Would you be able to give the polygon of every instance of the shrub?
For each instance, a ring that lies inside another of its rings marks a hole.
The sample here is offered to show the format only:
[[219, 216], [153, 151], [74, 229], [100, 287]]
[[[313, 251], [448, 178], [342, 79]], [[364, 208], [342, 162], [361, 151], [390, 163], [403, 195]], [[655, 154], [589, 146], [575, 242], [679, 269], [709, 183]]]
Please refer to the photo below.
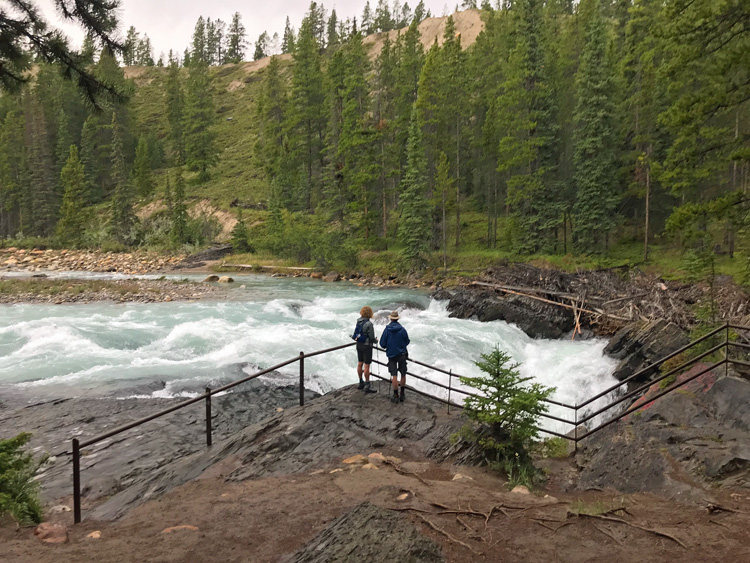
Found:
[[42, 509], [38, 494], [38, 484], [33, 479], [36, 472], [41, 462], [35, 462], [31, 455], [23, 451], [23, 447], [27, 444], [31, 437], [29, 433], [22, 433], [15, 437], [0, 441], [0, 515], [8, 513], [21, 525], [36, 523], [42, 522]]
[[547, 405], [542, 401], [551, 395], [555, 389], [545, 387], [537, 383], [529, 383], [531, 378], [521, 376], [518, 370], [519, 364], [511, 363], [511, 357], [497, 347], [489, 354], [482, 354], [480, 361], [474, 362], [486, 375], [461, 378], [462, 383], [479, 391], [478, 397], [469, 396], [465, 400], [465, 414], [479, 426], [474, 433], [475, 441], [482, 451], [487, 462], [494, 468], [504, 470], [510, 478], [517, 477], [519, 481], [529, 481], [533, 471], [528, 450], [532, 442], [538, 438], [537, 422], [540, 415], [547, 410]]

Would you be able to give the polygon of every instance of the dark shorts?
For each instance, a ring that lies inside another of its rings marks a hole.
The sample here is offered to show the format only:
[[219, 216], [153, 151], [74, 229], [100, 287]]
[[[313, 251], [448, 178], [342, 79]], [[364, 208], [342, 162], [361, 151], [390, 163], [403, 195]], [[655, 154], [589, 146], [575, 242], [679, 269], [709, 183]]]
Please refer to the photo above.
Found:
[[404, 353], [397, 356], [388, 359], [388, 369], [391, 376], [396, 376], [397, 372], [401, 372], [401, 375], [405, 377], [407, 370], [407, 355], [408, 354]]
[[358, 362], [368, 365], [372, 363], [372, 353], [373, 347], [369, 344], [357, 343], [356, 345], [358, 360]]

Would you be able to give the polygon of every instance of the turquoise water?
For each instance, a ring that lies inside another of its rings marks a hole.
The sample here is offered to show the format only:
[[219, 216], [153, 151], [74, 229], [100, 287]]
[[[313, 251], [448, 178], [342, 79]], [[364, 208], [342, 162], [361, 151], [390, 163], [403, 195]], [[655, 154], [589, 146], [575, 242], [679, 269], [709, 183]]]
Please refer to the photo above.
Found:
[[[145, 382], [165, 382], [163, 389], [132, 392], [134, 396], [187, 396], [206, 385], [217, 385], [289, 359], [300, 354], [347, 343], [362, 305], [371, 305], [376, 312], [375, 329], [379, 337], [390, 309], [398, 309], [411, 338], [410, 357], [466, 376], [479, 373], [472, 361], [498, 345], [521, 364], [521, 372], [546, 385], [558, 387], [554, 398], [567, 403], [579, 402], [616, 382], [611, 375], [615, 362], [601, 354], [606, 341], [533, 340], [516, 327], [501, 321], [486, 323], [448, 318], [445, 302], [432, 301], [426, 293], [414, 290], [361, 287], [344, 282], [333, 284], [312, 280], [251, 275], [234, 277], [236, 281], [218, 301], [68, 305], [0, 305], [0, 387], [39, 397], [110, 393], [130, 389]], [[323, 392], [356, 382], [356, 351], [348, 349], [305, 360], [308, 387]], [[299, 369], [294, 363], [268, 379], [273, 382], [295, 382]], [[447, 377], [411, 364], [410, 371], [447, 383]], [[79, 274], [75, 277], [113, 278], [112, 274]], [[428, 384], [413, 382], [427, 390]]]

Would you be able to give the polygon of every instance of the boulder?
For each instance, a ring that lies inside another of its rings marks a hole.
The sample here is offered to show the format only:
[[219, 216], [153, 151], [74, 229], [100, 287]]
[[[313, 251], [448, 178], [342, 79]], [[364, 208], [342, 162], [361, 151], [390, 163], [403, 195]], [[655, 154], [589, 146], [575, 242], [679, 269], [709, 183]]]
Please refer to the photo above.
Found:
[[34, 535], [43, 542], [53, 544], [64, 543], [68, 543], [68, 532], [67, 527], [59, 523], [43, 522], [36, 527], [34, 531]]
[[288, 560], [297, 563], [331, 563], [357, 561], [366, 561], [370, 563], [388, 563], [399, 562], [422, 563], [438, 563], [444, 561], [439, 545], [429, 538], [423, 535], [411, 521], [400, 513], [377, 507], [367, 501], [332, 522], [301, 549]]
[[221, 276], [218, 280], [219, 283], [233, 283], [234, 281], [234, 279], [228, 276]]
[[209, 275], [202, 281], [207, 282], [218, 282], [220, 278], [218, 275]]
[[329, 282], [337, 282], [341, 280], [341, 277], [339, 273], [334, 271], [331, 271], [323, 277], [324, 281]]

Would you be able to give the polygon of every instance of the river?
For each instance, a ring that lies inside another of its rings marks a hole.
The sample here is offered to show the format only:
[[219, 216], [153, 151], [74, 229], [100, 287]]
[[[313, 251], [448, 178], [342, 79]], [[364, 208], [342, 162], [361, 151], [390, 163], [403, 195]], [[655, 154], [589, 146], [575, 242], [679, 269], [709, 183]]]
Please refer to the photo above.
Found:
[[[580, 402], [617, 382], [611, 375], [616, 362], [602, 354], [606, 341], [598, 339], [581, 342], [531, 339], [515, 326], [501, 321], [487, 323], [449, 318], [445, 302], [432, 301], [425, 291], [396, 288], [359, 287], [349, 283], [329, 283], [303, 278], [275, 278], [258, 275], [236, 275], [236, 282], [216, 301], [66, 305], [0, 305], [0, 393], [18, 393], [31, 400], [84, 395], [111, 395], [145, 397], [190, 396], [206, 385], [215, 386], [286, 360], [299, 354], [348, 343], [361, 306], [368, 304], [376, 311], [375, 330], [379, 337], [389, 311], [398, 308], [411, 340], [410, 357], [462, 375], [480, 374], [473, 362], [497, 345], [520, 363], [521, 374], [556, 389], [553, 399], [570, 404]], [[307, 387], [322, 393], [356, 382], [356, 351], [348, 349], [306, 360]], [[293, 364], [267, 379], [272, 383], [296, 381], [298, 366]], [[447, 384], [447, 377], [411, 363], [409, 370]], [[75, 273], [54, 275], [107, 279], [116, 275]], [[410, 383], [434, 393], [443, 391], [413, 379]], [[198, 280], [204, 276], [170, 276]], [[373, 371], [384, 374], [386, 370], [375, 366]], [[385, 362], [383, 352], [375, 356]]]

